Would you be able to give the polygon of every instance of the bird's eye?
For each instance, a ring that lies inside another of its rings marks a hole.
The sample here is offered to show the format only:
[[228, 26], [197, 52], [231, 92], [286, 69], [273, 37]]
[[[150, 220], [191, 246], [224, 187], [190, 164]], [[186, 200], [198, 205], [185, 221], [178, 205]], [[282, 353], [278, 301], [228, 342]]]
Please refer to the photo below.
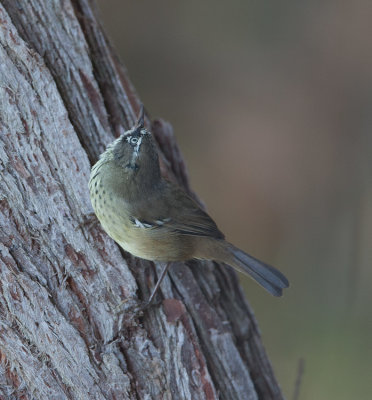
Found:
[[137, 144], [138, 140], [138, 138], [137, 137], [133, 137], [130, 139], [130, 143], [134, 145]]

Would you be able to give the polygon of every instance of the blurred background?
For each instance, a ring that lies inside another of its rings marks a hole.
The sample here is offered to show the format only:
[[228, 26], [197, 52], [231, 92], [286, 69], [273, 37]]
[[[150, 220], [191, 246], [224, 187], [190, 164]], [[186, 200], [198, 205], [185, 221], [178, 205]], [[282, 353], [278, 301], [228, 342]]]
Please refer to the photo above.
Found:
[[281, 299], [273, 298], [248, 279], [240, 277], [258, 320], [266, 348], [285, 396], [292, 399], [300, 358], [305, 360], [299, 400], [372, 399], [372, 270], [372, 22], [372, 3], [368, 1], [279, 1], [273, 0], [249, 1], [151, 1], [98, 0], [98, 7], [106, 29], [150, 115], [170, 121], [188, 166], [192, 187], [207, 204], [209, 212], [230, 241], [254, 255], [280, 268], [290, 279], [291, 287]]

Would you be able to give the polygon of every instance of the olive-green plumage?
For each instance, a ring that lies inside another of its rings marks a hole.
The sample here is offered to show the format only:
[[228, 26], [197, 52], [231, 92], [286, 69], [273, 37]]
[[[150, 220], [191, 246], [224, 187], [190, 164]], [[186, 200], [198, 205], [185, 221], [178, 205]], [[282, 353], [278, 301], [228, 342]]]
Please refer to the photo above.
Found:
[[89, 185], [91, 199], [94, 210], [105, 231], [125, 250], [138, 257], [150, 260], [168, 262], [195, 259], [206, 259], [224, 262], [252, 277], [274, 296], [281, 296], [283, 288], [288, 287], [288, 281], [279, 271], [255, 259], [224, 240], [224, 236], [210, 217], [201, 209], [199, 205], [178, 186], [166, 180], [161, 176], [157, 151], [152, 135], [143, 126], [143, 110], [135, 127], [123, 134], [109, 146], [92, 169]]

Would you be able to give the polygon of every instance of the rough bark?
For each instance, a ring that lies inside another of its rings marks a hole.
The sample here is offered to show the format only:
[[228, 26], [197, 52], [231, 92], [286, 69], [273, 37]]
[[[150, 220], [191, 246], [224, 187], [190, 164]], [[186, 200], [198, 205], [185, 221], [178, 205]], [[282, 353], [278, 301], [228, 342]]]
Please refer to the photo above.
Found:
[[[128, 309], [141, 298], [147, 298], [160, 267], [124, 254], [99, 226], [89, 227], [82, 224], [86, 215], [92, 212], [87, 188], [90, 166], [114, 136], [131, 125], [138, 110], [139, 100], [122, 65], [118, 62], [104, 35], [88, 0], [0, 0], [0, 255], [0, 398], [8, 399], [278, 399], [282, 397], [261, 343], [257, 325], [233, 271], [208, 262], [173, 265], [161, 288], [163, 302], [140, 317], [133, 316]], [[162, 152], [162, 172], [189, 190], [186, 171], [170, 125], [163, 121], [154, 121], [152, 127]]]

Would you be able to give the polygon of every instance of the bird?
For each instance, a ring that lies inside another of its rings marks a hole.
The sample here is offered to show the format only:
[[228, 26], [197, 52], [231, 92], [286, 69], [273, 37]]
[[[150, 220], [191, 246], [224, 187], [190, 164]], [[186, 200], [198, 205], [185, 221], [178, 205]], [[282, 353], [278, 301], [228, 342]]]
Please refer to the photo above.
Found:
[[148, 304], [151, 303], [168, 269], [172, 262], [194, 260], [211, 260], [229, 265], [242, 273], [251, 277], [273, 296], [281, 296], [283, 290], [289, 286], [287, 278], [277, 269], [257, 259], [225, 240], [225, 236], [219, 229], [214, 221], [191, 196], [175, 183], [168, 180], [161, 175], [158, 151], [153, 134], [144, 127], [144, 107], [141, 105], [137, 121], [132, 128], [124, 132], [106, 148], [92, 168], [89, 181], [89, 189], [92, 206], [97, 217], [106, 233], [126, 251], [137, 257], [165, 264], [148, 300]]

